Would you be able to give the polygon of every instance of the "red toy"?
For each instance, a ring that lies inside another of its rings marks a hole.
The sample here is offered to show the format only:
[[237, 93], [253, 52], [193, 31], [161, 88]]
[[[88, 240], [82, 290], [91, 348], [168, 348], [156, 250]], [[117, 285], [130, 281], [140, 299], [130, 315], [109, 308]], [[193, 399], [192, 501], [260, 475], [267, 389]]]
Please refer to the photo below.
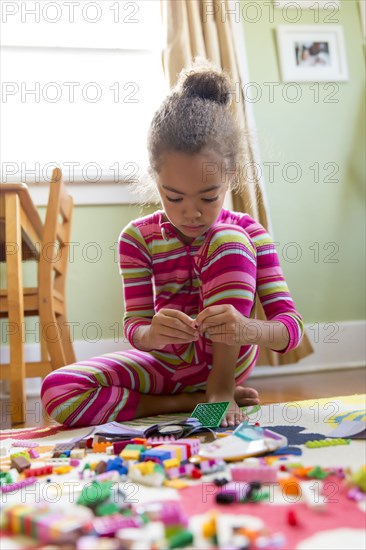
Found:
[[35, 468], [30, 468], [24, 471], [24, 474], [26, 478], [34, 476], [36, 477], [51, 474], [53, 471], [53, 467], [51, 466], [45, 466], [41, 467]]

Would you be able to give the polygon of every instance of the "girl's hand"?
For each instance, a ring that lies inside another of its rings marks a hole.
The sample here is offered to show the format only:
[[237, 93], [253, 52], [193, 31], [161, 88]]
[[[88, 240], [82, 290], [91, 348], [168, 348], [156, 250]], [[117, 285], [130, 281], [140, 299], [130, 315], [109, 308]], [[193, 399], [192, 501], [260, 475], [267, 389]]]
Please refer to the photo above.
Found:
[[149, 330], [149, 336], [148, 338], [152, 349], [161, 349], [170, 344], [183, 344], [198, 340], [199, 335], [195, 320], [194, 320], [184, 313], [178, 310], [170, 309], [162, 309], [154, 315]]
[[228, 345], [241, 344], [252, 344], [254, 341], [247, 338], [247, 325], [250, 320], [242, 315], [237, 311], [235, 307], [229, 304], [218, 305], [210, 306], [200, 312], [196, 318], [196, 322], [201, 334], [206, 332], [209, 338], [214, 342], [223, 343]]

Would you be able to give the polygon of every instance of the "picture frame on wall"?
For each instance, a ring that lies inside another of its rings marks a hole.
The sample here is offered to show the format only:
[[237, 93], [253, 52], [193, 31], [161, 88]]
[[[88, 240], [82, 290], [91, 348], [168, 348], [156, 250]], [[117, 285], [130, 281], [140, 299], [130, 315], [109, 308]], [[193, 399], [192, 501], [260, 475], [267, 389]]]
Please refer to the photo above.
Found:
[[360, 12], [361, 24], [363, 32], [363, 37], [366, 38], [366, 5], [365, 0], [359, 0], [359, 8]]
[[277, 41], [282, 81], [287, 82], [332, 81], [349, 81], [343, 29], [341, 25], [320, 26], [316, 25], [278, 25], [277, 30]]
[[340, 0], [273, 0], [274, 7], [280, 9], [286, 8], [284, 9], [312, 9], [335, 10], [340, 10]]

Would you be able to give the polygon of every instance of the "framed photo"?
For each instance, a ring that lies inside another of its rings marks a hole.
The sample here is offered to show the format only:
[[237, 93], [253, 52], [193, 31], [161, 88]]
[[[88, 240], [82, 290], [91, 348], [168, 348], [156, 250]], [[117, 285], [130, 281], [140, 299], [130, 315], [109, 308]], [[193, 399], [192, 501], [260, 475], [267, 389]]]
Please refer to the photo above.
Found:
[[274, 6], [275, 8], [284, 9], [282, 8], [291, 9], [291, 8], [296, 9], [300, 8], [303, 9], [326, 9], [339, 10], [340, 6], [340, 0], [273, 0]]
[[277, 39], [280, 62], [282, 81], [288, 82], [331, 81], [348, 81], [348, 70], [345, 49], [345, 45], [342, 26], [338, 25], [321, 26], [317, 25], [302, 26], [294, 25], [278, 25], [277, 30]]
[[365, 0], [359, 0], [359, 6], [361, 22], [363, 33], [364, 38], [366, 38], [366, 11]]

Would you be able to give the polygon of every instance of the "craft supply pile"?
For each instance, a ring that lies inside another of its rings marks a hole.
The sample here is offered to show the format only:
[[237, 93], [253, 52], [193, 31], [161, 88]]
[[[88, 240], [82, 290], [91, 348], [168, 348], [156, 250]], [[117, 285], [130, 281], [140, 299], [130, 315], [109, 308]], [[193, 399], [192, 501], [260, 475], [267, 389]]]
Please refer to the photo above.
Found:
[[[355, 470], [339, 467], [304, 466], [301, 461], [301, 448], [295, 455], [284, 436], [260, 426], [244, 422], [231, 433], [217, 433], [211, 442], [202, 443], [202, 438], [195, 436], [177, 438], [173, 435], [146, 437], [128, 437], [105, 431], [80, 439], [49, 446], [26, 440], [3, 445], [0, 476], [2, 499], [2, 548], [74, 548], [78, 550], [98, 550], [189, 548], [261, 549], [289, 548], [289, 530], [298, 530], [307, 515], [326, 518], [334, 505], [329, 503], [329, 490], [324, 491], [324, 484], [328, 479], [347, 504], [356, 508], [365, 499], [366, 483], [366, 467]], [[349, 445], [351, 439], [323, 439], [325, 445]], [[274, 525], [264, 517], [277, 514], [276, 509], [281, 510]], [[317, 445], [308, 444], [315, 454]], [[282, 506], [270, 506], [276, 502]]]

